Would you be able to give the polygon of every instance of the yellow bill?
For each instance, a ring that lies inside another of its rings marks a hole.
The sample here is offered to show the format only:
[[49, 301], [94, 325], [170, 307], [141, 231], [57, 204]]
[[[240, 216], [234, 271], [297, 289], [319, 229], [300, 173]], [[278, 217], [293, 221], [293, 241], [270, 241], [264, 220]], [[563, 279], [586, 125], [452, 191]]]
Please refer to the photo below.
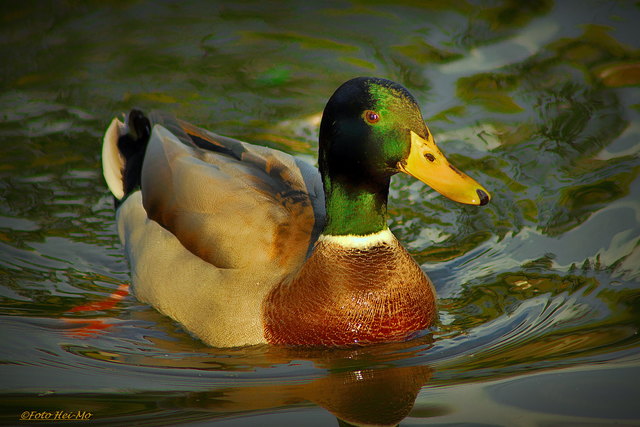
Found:
[[411, 149], [406, 162], [399, 165], [400, 170], [418, 179], [448, 198], [457, 202], [475, 205], [486, 205], [491, 198], [489, 193], [479, 183], [450, 164], [446, 158], [438, 148], [430, 133], [427, 141], [412, 131], [411, 136]]

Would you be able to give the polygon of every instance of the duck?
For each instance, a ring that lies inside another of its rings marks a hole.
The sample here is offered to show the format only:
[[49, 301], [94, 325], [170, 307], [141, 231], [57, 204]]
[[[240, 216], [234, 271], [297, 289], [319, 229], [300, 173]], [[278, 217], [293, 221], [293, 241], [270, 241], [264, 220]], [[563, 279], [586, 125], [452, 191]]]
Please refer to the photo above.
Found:
[[455, 202], [479, 206], [488, 204], [491, 196], [483, 186], [451, 164], [437, 147], [416, 100], [402, 84], [378, 77], [356, 77], [340, 85], [329, 99], [323, 111], [319, 129], [318, 168], [284, 151], [252, 144], [205, 130], [166, 113], [131, 110], [123, 121], [115, 117], [104, 135], [102, 149], [103, 174], [116, 203], [116, 227], [130, 266], [132, 290], [136, 298], [176, 321], [187, 331], [211, 347], [237, 347], [264, 344], [298, 347], [346, 347], [409, 340], [429, 330], [437, 320], [436, 297], [433, 283], [389, 229], [387, 209], [390, 180], [397, 173], [408, 174]]

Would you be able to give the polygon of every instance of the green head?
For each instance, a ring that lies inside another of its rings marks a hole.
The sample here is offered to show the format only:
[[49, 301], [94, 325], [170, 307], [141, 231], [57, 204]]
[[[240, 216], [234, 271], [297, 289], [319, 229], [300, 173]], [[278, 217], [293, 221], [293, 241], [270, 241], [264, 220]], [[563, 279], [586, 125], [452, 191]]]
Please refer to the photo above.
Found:
[[366, 77], [360, 77], [348, 81], [338, 88], [329, 100], [325, 108], [320, 128], [319, 163], [326, 195], [327, 221], [323, 234], [342, 235], [363, 235], [377, 232], [386, 228], [386, 208], [390, 177], [398, 172], [405, 172], [423, 181], [441, 193], [457, 201], [473, 204], [486, 204], [489, 199], [488, 193], [476, 182], [451, 165], [437, 148], [421, 114], [420, 109], [412, 95], [403, 86], [385, 79]]

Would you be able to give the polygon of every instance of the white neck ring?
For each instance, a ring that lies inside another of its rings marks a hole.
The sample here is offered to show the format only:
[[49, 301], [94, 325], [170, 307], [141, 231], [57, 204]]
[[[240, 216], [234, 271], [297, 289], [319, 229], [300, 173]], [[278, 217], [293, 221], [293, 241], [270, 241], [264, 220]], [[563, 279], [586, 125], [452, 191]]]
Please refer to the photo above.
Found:
[[392, 232], [387, 228], [386, 228], [378, 232], [365, 235], [329, 235], [321, 234], [318, 239], [318, 242], [325, 242], [349, 248], [363, 249], [375, 246], [379, 246], [385, 244], [392, 244], [396, 242], [396, 239]]

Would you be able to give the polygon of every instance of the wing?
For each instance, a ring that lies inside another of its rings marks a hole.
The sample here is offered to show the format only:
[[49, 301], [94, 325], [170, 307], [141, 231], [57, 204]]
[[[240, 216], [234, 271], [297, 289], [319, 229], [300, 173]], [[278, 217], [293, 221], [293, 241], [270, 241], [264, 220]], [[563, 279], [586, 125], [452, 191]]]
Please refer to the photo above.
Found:
[[174, 119], [155, 115], [150, 118], [154, 123], [142, 166], [141, 185], [143, 203], [149, 218], [157, 222], [176, 236], [183, 246], [202, 259], [219, 268], [243, 268], [262, 264], [289, 269], [301, 265], [315, 242], [324, 222], [324, 199], [320, 176], [316, 169], [302, 161], [280, 151], [253, 145], [212, 133]]

